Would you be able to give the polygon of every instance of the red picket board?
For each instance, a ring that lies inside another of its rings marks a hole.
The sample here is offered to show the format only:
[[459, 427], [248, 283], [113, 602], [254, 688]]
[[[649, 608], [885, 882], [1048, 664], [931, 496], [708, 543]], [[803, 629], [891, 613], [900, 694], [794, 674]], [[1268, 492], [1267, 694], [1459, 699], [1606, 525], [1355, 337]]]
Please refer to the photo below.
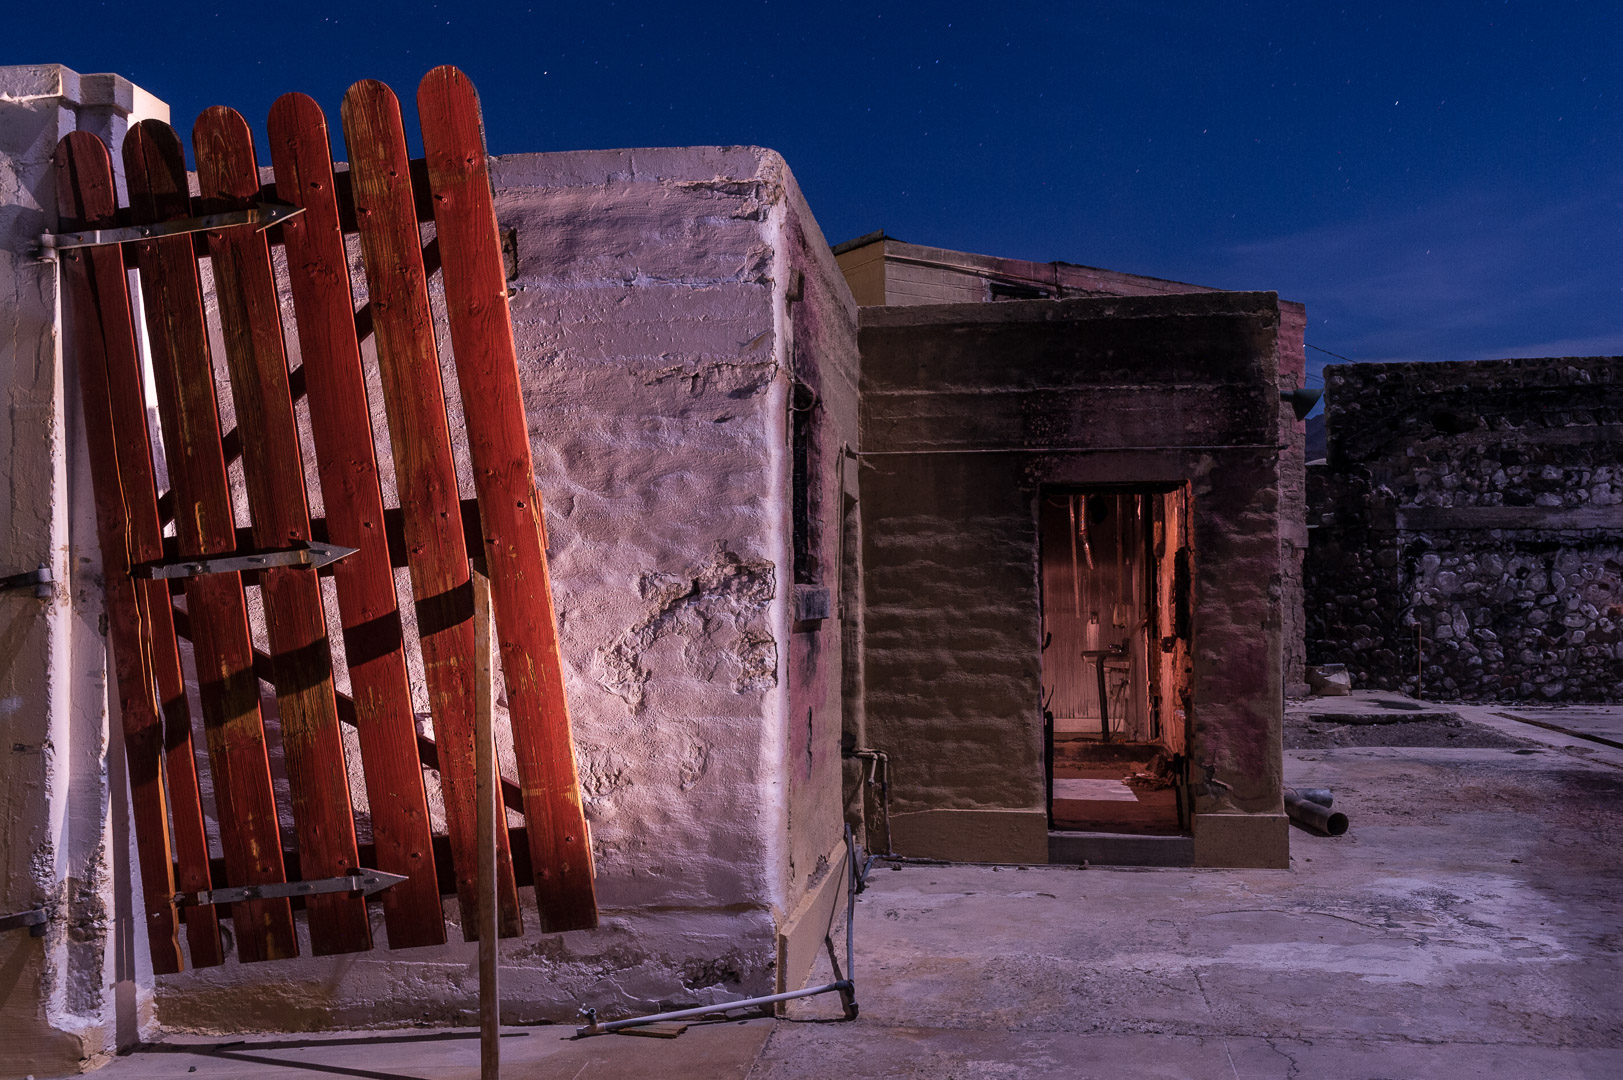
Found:
[[[421, 647], [434, 722], [464, 936], [471, 941], [478, 935], [475, 911], [478, 853], [475, 810], [474, 729], [474, 635], [470, 573], [405, 140], [397, 98], [385, 84], [369, 80], [356, 83], [344, 96], [342, 115], [395, 466]], [[502, 935], [517, 935], [521, 926], [506, 830], [497, 831]]]
[[509, 313], [506, 283], [477, 97], [470, 80], [455, 67], [434, 68], [420, 83], [418, 102], [443, 273], [451, 337], [477, 491], [520, 781], [525, 793], [527, 830], [543, 929], [551, 932], [595, 927], [597, 914], [590, 843], [581, 801], [544, 545], [541, 498], [537, 490]]
[[[77, 365], [105, 580], [107, 621], [125, 750], [153, 971], [170, 975], [182, 970], [170, 849], [166, 788], [162, 771], [163, 731], [143, 629], [142, 597], [128, 570], [139, 560], [132, 527], [121, 467], [120, 447], [147, 449], [143, 422], [137, 443], [135, 431], [119, 431], [119, 421], [129, 422], [129, 408], [113, 397], [111, 368], [136, 363], [136, 347], [121, 256], [117, 250], [88, 248], [63, 251], [60, 263], [64, 294], [66, 346]], [[99, 139], [87, 132], [75, 132], [60, 140], [53, 159], [61, 229], [74, 231], [114, 225], [117, 204], [110, 160]], [[140, 396], [135, 397], [135, 415], [140, 418]]]
[[269, 113], [268, 129], [279, 200], [305, 209], [282, 226], [327, 527], [327, 540], [359, 550], [335, 564], [334, 569], [378, 868], [409, 879], [381, 893], [391, 949], [439, 944], [446, 940], [428, 812], [390, 555], [352, 294], [336, 196], [328, 129], [320, 107], [307, 95], [292, 93], [279, 97]]
[[[135, 245], [151, 342], [168, 468], [175, 497], [178, 542], [183, 555], [200, 556], [230, 553], [236, 548], [231, 498], [223, 455], [198, 270], [191, 236], [178, 235], [141, 241]], [[232, 884], [266, 884], [284, 881], [284, 867], [242, 584], [237, 573], [220, 573], [186, 579], [185, 591], [191, 620], [211, 769], [218, 804], [222, 845]], [[150, 119], [131, 127], [123, 146], [132, 222], [142, 225], [191, 216], [183, 152], [178, 137], [167, 124]], [[234, 904], [233, 926], [242, 962], [297, 956], [290, 904], [285, 898]]]
[[[256, 548], [263, 550], [285, 548], [311, 539], [298, 430], [290, 392], [279, 305], [267, 238], [262, 230], [240, 226], [207, 233], [232, 396], [243, 447], [244, 476]], [[319, 583], [312, 567], [278, 567], [258, 572], [275, 677], [283, 753], [290, 784], [302, 873], [312, 879], [339, 877], [360, 866]], [[245, 120], [233, 110], [216, 105], [199, 116], [192, 130], [198, 180], [204, 204], [220, 212], [256, 206], [260, 189], [252, 135]], [[312, 951], [317, 955], [362, 951], [372, 946], [364, 899], [344, 892], [306, 897]]]

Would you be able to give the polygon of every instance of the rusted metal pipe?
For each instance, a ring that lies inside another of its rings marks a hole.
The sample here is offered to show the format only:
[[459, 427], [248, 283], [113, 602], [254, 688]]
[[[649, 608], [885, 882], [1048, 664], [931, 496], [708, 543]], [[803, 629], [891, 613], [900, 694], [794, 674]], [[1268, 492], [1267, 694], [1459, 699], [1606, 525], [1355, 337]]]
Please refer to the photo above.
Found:
[[1347, 816], [1318, 802], [1301, 796], [1296, 790], [1288, 788], [1283, 791], [1286, 811], [1291, 819], [1306, 828], [1326, 836], [1340, 836], [1347, 832], [1349, 825]]

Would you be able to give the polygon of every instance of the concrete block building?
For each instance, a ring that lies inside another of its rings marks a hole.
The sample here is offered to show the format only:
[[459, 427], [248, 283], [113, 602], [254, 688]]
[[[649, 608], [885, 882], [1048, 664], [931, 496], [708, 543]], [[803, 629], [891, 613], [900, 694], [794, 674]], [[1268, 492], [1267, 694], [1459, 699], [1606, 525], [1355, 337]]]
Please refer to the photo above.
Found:
[[1238, 294], [1064, 263], [1039, 264], [908, 244], [877, 232], [834, 249], [861, 308], [865, 640], [862, 738], [890, 767], [890, 840], [902, 854], [958, 859], [1285, 866], [1288, 834], [1279, 799], [1281, 698], [1302, 687], [1303, 424], [1281, 397], [1302, 381], [1304, 309], [1268, 294]]

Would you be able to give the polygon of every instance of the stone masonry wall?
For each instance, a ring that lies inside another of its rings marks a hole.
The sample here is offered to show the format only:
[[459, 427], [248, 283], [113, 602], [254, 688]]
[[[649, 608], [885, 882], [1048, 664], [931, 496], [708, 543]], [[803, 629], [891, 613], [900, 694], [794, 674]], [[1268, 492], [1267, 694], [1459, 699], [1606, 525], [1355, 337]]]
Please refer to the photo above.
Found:
[[1356, 686], [1403, 690], [1441, 699], [1528, 701], [1623, 701], [1623, 390], [1618, 386], [1619, 358], [1553, 358], [1468, 363], [1335, 366], [1326, 370], [1329, 461], [1311, 470], [1310, 519], [1314, 524], [1308, 564], [1310, 662], [1347, 662]]

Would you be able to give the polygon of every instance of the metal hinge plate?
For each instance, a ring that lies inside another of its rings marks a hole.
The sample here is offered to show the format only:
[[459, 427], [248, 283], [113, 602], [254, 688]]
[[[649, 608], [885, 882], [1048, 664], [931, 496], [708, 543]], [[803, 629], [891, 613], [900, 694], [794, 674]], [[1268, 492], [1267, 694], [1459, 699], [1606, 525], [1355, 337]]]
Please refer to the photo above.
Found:
[[54, 582], [51, 570], [48, 566], [43, 566], [36, 570], [13, 574], [0, 579], [0, 592], [33, 587], [36, 597], [46, 599], [54, 597]]
[[54, 259], [57, 251], [76, 248], [113, 245], [245, 225], [251, 225], [261, 230], [289, 219], [303, 212], [304, 208], [280, 203], [261, 203], [251, 208], [142, 225], [68, 233], [44, 233], [39, 238], [40, 258]]
[[180, 579], [220, 573], [256, 571], [282, 567], [306, 566], [319, 569], [360, 550], [331, 544], [312, 542], [301, 546], [288, 549], [214, 556], [193, 557], [140, 564], [131, 568], [131, 576], [140, 579]]
[[178, 906], [208, 906], [266, 899], [339, 893], [352, 893], [364, 896], [376, 893], [409, 879], [405, 876], [375, 870], [358, 868], [343, 876], [305, 881], [229, 887], [205, 891], [177, 893], [172, 901]]

